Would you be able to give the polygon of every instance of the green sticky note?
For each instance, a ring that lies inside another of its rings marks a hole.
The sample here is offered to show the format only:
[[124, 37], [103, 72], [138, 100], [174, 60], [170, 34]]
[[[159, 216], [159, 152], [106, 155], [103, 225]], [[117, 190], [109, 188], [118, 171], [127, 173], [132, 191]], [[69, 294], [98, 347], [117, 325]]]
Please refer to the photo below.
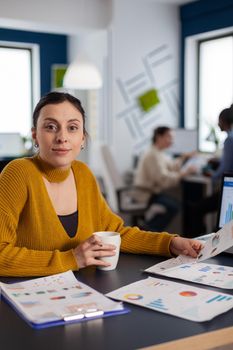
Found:
[[57, 88], [62, 88], [63, 86], [63, 79], [67, 69], [67, 65], [54, 64], [53, 66], [52, 64], [52, 89]]
[[156, 89], [150, 89], [142, 95], [138, 97], [138, 102], [141, 107], [143, 111], [147, 112], [151, 109], [155, 107], [160, 101], [158, 95], [158, 93]]

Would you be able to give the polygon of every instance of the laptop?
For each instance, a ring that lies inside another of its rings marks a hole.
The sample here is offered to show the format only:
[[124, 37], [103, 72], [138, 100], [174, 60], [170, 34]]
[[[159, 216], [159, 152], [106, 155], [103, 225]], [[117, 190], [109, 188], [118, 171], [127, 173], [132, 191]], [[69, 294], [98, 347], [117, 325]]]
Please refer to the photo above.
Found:
[[233, 173], [227, 173], [222, 176], [221, 192], [221, 196], [219, 208], [218, 213], [217, 226], [220, 230], [224, 225], [225, 224], [232, 220], [233, 220]]
[[[217, 216], [217, 226], [216, 224], [217, 229], [221, 229], [225, 224], [232, 220], [233, 220], [233, 173], [224, 173], [222, 177], [221, 188], [221, 194], [220, 199]], [[208, 234], [203, 236], [198, 237], [198, 239], [203, 240], [209, 239], [208, 238], [210, 234]], [[229, 253], [233, 254], [233, 247], [232, 247], [225, 251]]]

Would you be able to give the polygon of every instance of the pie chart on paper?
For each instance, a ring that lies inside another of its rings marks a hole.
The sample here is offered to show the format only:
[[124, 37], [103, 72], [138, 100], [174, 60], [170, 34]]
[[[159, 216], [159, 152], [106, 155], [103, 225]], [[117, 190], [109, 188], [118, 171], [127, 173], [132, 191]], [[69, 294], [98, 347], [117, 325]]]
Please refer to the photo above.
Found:
[[139, 294], [127, 294], [123, 297], [129, 300], [133, 300], [131, 301], [135, 300], [139, 300], [143, 298], [143, 296]]

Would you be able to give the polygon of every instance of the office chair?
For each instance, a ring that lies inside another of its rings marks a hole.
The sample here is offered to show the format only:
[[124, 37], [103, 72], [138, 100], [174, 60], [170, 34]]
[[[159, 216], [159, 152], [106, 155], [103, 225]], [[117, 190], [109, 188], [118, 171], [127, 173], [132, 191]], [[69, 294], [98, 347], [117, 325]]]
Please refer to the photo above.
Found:
[[158, 204], [154, 204], [150, 207], [150, 199], [152, 195], [152, 191], [147, 188], [142, 187], [133, 185], [125, 185], [121, 175], [119, 173], [112, 155], [107, 145], [100, 145], [100, 154], [107, 173], [110, 180], [110, 184], [113, 188], [113, 192], [115, 196], [116, 204], [116, 209], [119, 214], [124, 214], [128, 215], [131, 219], [131, 224], [139, 227], [143, 229], [144, 222], [154, 215], [159, 213], [163, 213], [165, 209], [162, 205]]

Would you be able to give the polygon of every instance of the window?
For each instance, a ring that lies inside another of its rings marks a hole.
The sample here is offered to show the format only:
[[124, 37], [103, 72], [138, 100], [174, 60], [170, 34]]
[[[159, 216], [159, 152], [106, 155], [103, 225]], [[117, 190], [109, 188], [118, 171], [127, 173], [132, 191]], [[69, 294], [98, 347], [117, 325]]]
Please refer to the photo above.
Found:
[[32, 110], [33, 109], [34, 101], [38, 99], [39, 83], [39, 71], [35, 59], [38, 59], [38, 50], [37, 45], [16, 44], [0, 42], [0, 75], [1, 79], [0, 90], [1, 101], [0, 108], [1, 121], [0, 126], [0, 133], [19, 133], [23, 136], [27, 136], [30, 135]]
[[230, 106], [233, 101], [233, 35], [227, 35], [227, 36], [203, 41], [199, 41], [199, 67], [198, 106], [198, 130], [199, 148], [201, 151], [212, 152], [216, 150], [215, 138], [220, 141], [220, 146], [226, 136], [218, 129], [218, 116], [221, 110]]

